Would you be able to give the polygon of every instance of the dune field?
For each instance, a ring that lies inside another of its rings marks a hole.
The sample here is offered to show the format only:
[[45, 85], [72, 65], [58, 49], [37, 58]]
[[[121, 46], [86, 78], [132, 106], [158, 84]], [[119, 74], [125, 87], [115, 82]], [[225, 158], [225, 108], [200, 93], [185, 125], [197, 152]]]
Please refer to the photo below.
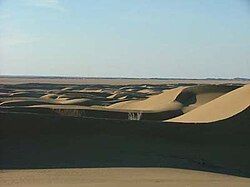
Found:
[[[62, 186], [118, 186], [141, 186], [159, 186], [166, 185], [183, 186], [183, 184], [193, 186], [203, 186], [208, 180], [212, 181], [211, 186], [250, 186], [250, 145], [250, 85], [248, 81], [226, 80], [141, 80], [119, 80], [105, 79], [85, 79], [71, 79], [67, 80], [61, 79], [38, 78], [28, 79], [6, 78], [0, 78], [0, 169], [0, 186]], [[113, 180], [109, 172], [114, 173], [115, 179]], [[63, 185], [61, 181], [62, 175], [65, 180]], [[128, 180], [133, 182], [128, 184]]]

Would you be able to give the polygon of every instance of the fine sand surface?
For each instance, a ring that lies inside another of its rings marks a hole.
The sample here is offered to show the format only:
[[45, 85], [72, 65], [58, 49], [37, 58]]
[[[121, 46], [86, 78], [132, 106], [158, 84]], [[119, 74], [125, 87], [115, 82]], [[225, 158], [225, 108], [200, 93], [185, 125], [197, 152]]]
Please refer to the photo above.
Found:
[[185, 186], [200, 187], [200, 186], [215, 187], [227, 186], [228, 187], [246, 187], [250, 185], [250, 179], [226, 175], [195, 171], [178, 169], [148, 168], [111, 168], [107, 169], [101, 168], [99, 169], [54, 169], [32, 170], [6, 170], [0, 171], [0, 186], [19, 187], [55, 187], [77, 186], [88, 187], [125, 187], [129, 186], [134, 187], [155, 187], [170, 186], [181, 187]]

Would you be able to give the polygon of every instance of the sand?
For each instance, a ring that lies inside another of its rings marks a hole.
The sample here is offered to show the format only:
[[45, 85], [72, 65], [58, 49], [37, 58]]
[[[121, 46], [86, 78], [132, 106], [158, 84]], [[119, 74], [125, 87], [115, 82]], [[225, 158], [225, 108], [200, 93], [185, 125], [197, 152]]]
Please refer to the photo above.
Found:
[[55, 99], [59, 96], [56, 94], [47, 94], [42, 96], [39, 98], [46, 100]]
[[46, 102], [40, 101], [42, 100], [32, 99], [28, 99], [30, 100], [24, 99], [25, 100], [19, 99], [20, 100], [16, 99], [16, 100], [14, 99], [12, 100], [4, 101], [0, 103], [0, 106], [15, 106], [13, 107], [22, 106], [30, 106], [37, 105], [46, 104]]
[[225, 186], [232, 187], [236, 186], [241, 187], [246, 187], [250, 185], [250, 179], [226, 175], [216, 174], [211, 173], [177, 169], [145, 168], [112, 168], [106, 169], [103, 168], [99, 169], [67, 169], [21, 170], [0, 171], [0, 186], [19, 187], [40, 187], [44, 186], [48, 187], [52, 186], [59, 187], [72, 186], [95, 187], [115, 187], [122, 186], [150, 187], [173, 186], [179, 187], [188, 186], [196, 187], [205, 186], [217, 187]]
[[163, 91], [161, 94], [152, 96], [149, 98], [145, 100], [141, 101], [132, 101], [120, 102], [116, 104], [111, 105], [107, 108], [118, 109], [124, 109], [129, 110], [127, 109], [134, 110], [144, 111], [147, 110], [154, 111], [158, 111], [175, 110], [180, 109], [181, 105], [175, 101], [176, 96], [185, 88], [183, 87], [180, 87], [172, 89]]
[[[176, 88], [164, 90], [162, 94], [152, 95], [148, 98], [141, 101], [136, 100], [121, 102], [116, 103], [107, 107], [108, 108], [124, 110], [152, 111], [158, 111], [181, 110], [185, 113], [190, 111], [200, 106], [237, 88], [237, 86], [228, 86], [219, 85], [221, 86], [215, 85], [197, 85], [193, 86], [189, 86], [185, 87], [181, 86]], [[146, 93], [152, 93], [151, 91]], [[138, 91], [139, 92], [142, 90]]]
[[250, 85], [246, 85], [242, 87], [232, 91], [213, 100], [187, 113], [178, 117], [171, 119], [165, 121], [172, 122], [193, 123], [207, 123], [222, 120], [233, 116], [241, 112], [250, 106]]
[[176, 101], [178, 101], [183, 104], [183, 106], [182, 111], [185, 113], [190, 111], [219, 97], [237, 88], [238, 88], [238, 86], [228, 85], [197, 85], [193, 86], [190, 86], [186, 88], [177, 96]]

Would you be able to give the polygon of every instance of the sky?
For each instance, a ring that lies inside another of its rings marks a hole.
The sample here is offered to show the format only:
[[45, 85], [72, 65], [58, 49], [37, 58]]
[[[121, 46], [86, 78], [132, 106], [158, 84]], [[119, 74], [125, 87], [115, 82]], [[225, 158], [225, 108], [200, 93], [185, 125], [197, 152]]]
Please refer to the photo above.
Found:
[[0, 0], [0, 75], [27, 75], [50, 76], [110, 77], [183, 78], [232, 78], [239, 77], [250, 78], [250, 0], [244, 0], [109, 0]]

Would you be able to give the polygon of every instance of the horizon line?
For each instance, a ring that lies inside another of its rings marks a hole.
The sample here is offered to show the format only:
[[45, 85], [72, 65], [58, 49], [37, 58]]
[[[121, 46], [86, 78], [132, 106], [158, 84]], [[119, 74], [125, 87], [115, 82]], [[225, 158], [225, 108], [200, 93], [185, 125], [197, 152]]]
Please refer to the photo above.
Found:
[[113, 76], [115, 77], [110, 77], [98, 76], [100, 77], [94, 76], [73, 76], [55, 75], [0, 75], [0, 78], [21, 78], [19, 77], [26, 78], [60, 78], [79, 79], [149, 79], [168, 80], [245, 80], [249, 81], [250, 79], [250, 78], [242, 77], [225, 78], [221, 77], [214, 77], [196, 78], [189, 78], [179, 77], [175, 78], [171, 77], [122, 77], [124, 76], [119, 77]]

